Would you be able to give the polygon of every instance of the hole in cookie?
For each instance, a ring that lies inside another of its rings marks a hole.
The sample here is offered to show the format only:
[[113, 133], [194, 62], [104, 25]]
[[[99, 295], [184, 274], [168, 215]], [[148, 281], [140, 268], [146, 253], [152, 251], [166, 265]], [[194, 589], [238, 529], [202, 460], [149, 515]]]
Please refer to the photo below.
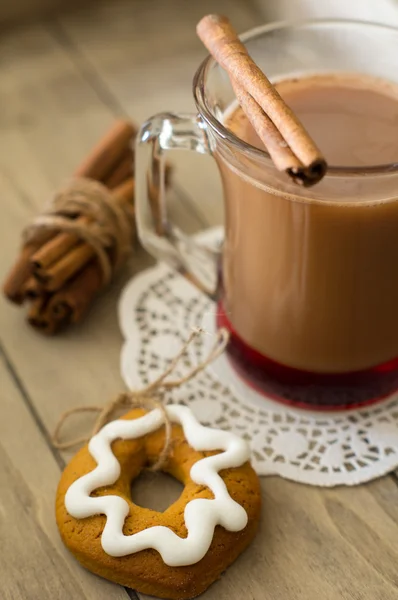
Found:
[[153, 472], [144, 470], [132, 483], [131, 488], [131, 496], [132, 500], [136, 505], [154, 510], [158, 512], [163, 512], [179, 498], [184, 488], [183, 484], [173, 477], [162, 472]]

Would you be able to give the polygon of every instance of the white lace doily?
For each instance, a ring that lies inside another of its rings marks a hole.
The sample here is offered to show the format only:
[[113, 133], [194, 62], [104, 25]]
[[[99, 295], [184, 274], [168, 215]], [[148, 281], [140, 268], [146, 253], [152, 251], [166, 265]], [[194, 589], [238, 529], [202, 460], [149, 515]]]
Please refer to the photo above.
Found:
[[[318, 412], [290, 408], [259, 395], [242, 382], [230, 365], [227, 357], [224, 355], [189, 382], [172, 392], [171, 401], [188, 405], [203, 424], [235, 431], [250, 442], [252, 449], [252, 462], [259, 475], [278, 475], [295, 481], [320, 486], [355, 485], [384, 475], [398, 466], [398, 394], [370, 408], [339, 412]], [[125, 340], [121, 355], [121, 372], [128, 388], [142, 387], [162, 372], [184, 343], [193, 327], [202, 326], [209, 334], [198, 339], [189, 349], [186, 360], [176, 373], [180, 375], [204, 358], [212, 341], [214, 329], [215, 304], [182, 277], [162, 263], [132, 278], [123, 291], [119, 304], [119, 322]]]

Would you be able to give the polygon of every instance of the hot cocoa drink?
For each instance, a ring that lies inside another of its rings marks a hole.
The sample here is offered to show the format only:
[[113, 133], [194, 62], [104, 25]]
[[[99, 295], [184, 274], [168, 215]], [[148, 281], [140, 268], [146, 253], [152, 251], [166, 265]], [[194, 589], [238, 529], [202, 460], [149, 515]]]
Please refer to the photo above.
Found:
[[[331, 168], [327, 181], [318, 184], [316, 198], [284, 193], [283, 186], [276, 194], [232, 169], [221, 156], [216, 156], [222, 176], [226, 209], [226, 237], [222, 260], [223, 307], [225, 318], [241, 341], [271, 361], [290, 368], [324, 374], [345, 374], [393, 364], [398, 355], [398, 189], [385, 175], [378, 177], [381, 168], [369, 169], [369, 178], [355, 176], [358, 168], [388, 165], [398, 161], [398, 87], [387, 82], [359, 75], [332, 75], [328, 74], [281, 81], [277, 86], [278, 91], [297, 115], [323, 152]], [[224, 123], [237, 137], [259, 148], [263, 146], [241, 109], [236, 108], [229, 113]]]

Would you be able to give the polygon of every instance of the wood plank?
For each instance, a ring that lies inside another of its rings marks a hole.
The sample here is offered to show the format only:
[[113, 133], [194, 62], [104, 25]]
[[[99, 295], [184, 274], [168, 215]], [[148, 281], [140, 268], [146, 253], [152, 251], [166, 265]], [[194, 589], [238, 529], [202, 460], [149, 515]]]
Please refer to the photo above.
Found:
[[[238, 0], [206, 0], [199, 3], [193, 3], [182, 0], [156, 1], [146, 2], [145, 6], [138, 0], [117, 0], [112, 3], [101, 3], [93, 8], [84, 9], [59, 20], [58, 36], [65, 45], [74, 50], [77, 63], [81, 65], [84, 59], [84, 69], [90, 72], [93, 79], [100, 77], [107, 90], [125, 112], [141, 121], [159, 112], [170, 111], [195, 112], [191, 88], [193, 75], [207, 53], [195, 35], [195, 25], [203, 15], [209, 12], [227, 13], [241, 32], [256, 24], [256, 16], [250, 7], [250, 3], [243, 3]], [[221, 223], [222, 219], [221, 185], [218, 171], [211, 157], [185, 152], [179, 152], [171, 155], [178, 168], [176, 175], [178, 182], [195, 202], [202, 217], [210, 225]]]
[[398, 598], [398, 589], [394, 566], [398, 557], [397, 528], [398, 513], [396, 502], [398, 491], [397, 486], [388, 477], [382, 481], [352, 489], [320, 490], [277, 479], [262, 479], [262, 487], [264, 504], [262, 525], [255, 542], [222, 579], [210, 589], [205, 600], [224, 600], [242, 597], [258, 600], [285, 600], [290, 597], [299, 600], [316, 600], [359, 599], [363, 600], [386, 599], [392, 600]]
[[101, 580], [82, 569], [64, 547], [61, 541], [55, 524], [54, 507], [54, 495], [60, 472], [60, 468], [46, 443], [38, 426], [25, 404], [24, 399], [11, 376], [4, 355], [0, 352], [0, 379], [1, 383], [0, 422], [0, 534], [1, 541], [0, 554], [0, 565], [1, 597], [5, 600], [23, 600], [37, 598], [41, 600], [74, 600], [87, 599], [128, 600], [128, 595], [124, 589]]
[[[353, 599], [368, 600], [394, 600], [398, 598], [398, 583], [396, 575], [396, 565], [398, 558], [398, 487], [389, 477], [360, 487], [322, 490], [274, 478], [262, 478], [263, 509], [260, 530], [253, 544], [203, 596], [207, 600], [228, 600], [242, 598], [254, 600], [321, 600]], [[153, 499], [161, 490], [161, 494], [173, 498], [177, 487], [161, 477], [159, 482], [153, 476], [146, 481], [140, 481], [140, 505], [151, 506]]]
[[78, 0], [70, 0], [66, 5], [64, 0], [15, 0], [12, 2], [3, 2], [0, 6], [0, 24], [3, 26], [16, 26], [22, 21], [35, 18], [47, 16], [56, 13], [70, 9], [75, 5]]

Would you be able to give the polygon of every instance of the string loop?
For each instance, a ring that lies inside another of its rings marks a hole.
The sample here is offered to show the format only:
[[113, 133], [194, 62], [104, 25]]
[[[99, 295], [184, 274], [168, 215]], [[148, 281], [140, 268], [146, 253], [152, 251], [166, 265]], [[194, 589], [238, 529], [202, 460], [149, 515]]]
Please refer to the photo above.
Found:
[[160, 470], [167, 458], [171, 443], [171, 423], [166, 410], [166, 392], [174, 388], [178, 388], [190, 380], [203, 370], [218, 357], [223, 353], [229, 341], [229, 332], [225, 329], [219, 329], [215, 341], [208, 354], [200, 363], [188, 371], [184, 376], [168, 380], [166, 378], [175, 371], [180, 361], [194, 340], [203, 333], [203, 329], [194, 329], [181, 349], [171, 361], [169, 365], [159, 377], [141, 389], [122, 392], [114, 399], [104, 406], [95, 406], [79, 407], [68, 410], [62, 414], [55, 428], [52, 438], [52, 443], [57, 449], [65, 450], [88, 442], [89, 438], [81, 437], [64, 442], [59, 439], [61, 429], [64, 424], [72, 415], [87, 412], [94, 412], [98, 413], [90, 438], [94, 436], [101, 428], [114, 418], [116, 413], [122, 409], [142, 408], [146, 410], [152, 410], [156, 408], [162, 411], [165, 428], [165, 439], [163, 448], [156, 462], [150, 469], [155, 470]]

